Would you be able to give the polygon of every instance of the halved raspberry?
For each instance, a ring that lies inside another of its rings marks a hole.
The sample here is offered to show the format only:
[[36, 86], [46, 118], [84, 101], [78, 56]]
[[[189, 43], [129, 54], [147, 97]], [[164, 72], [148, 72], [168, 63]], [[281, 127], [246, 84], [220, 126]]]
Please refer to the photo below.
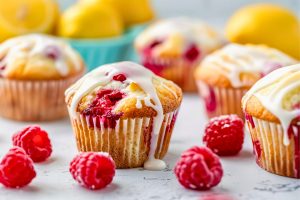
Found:
[[144, 66], [148, 69], [150, 70], [154, 73], [159, 76], [161, 76], [161, 74], [166, 67], [167, 67], [169, 66], [165, 64], [154, 60], [156, 60], [156, 58], [147, 57], [143, 57], [145, 58], [142, 58], [142, 62], [143, 66]]
[[116, 74], [118, 75], [113, 76], [113, 80], [123, 82], [127, 79], [125, 75], [123, 74]]
[[143, 49], [143, 53], [146, 57], [147, 56], [151, 55], [153, 49], [157, 46], [161, 44], [162, 44], [163, 40], [154, 40], [153, 42], [148, 45], [148, 46]]
[[206, 94], [208, 95], [204, 97], [205, 104], [207, 112], [210, 113], [215, 112], [215, 111], [217, 107], [217, 102], [215, 93], [212, 87], [208, 86], [209, 94]]
[[19, 188], [29, 184], [36, 175], [36, 173], [34, 169], [33, 162], [23, 149], [19, 147], [14, 147], [9, 150], [9, 151], [4, 157], [1, 162], [0, 165], [0, 183], [1, 183], [6, 187], [15, 188]]
[[58, 59], [61, 54], [60, 49], [55, 46], [48, 46], [45, 50], [45, 56], [53, 60]]
[[215, 153], [222, 156], [234, 155], [238, 153], [242, 148], [243, 143], [244, 139], [244, 125], [243, 120], [236, 115], [224, 115], [218, 117], [212, 118], [207, 125], [205, 129], [204, 138], [203, 136], [203, 141], [206, 145], [208, 147]]
[[253, 141], [253, 151], [256, 157], [257, 162], [259, 162], [261, 157], [262, 151], [262, 147], [259, 141], [258, 140], [254, 140], [256, 141]]
[[79, 184], [92, 190], [104, 188], [106, 186], [111, 183], [115, 174], [115, 164], [113, 160], [107, 153], [101, 152], [84, 152], [79, 154], [71, 161], [69, 170], [73, 177]]
[[177, 163], [174, 170], [176, 176], [179, 182], [185, 187], [189, 189], [200, 190], [206, 190], [219, 184], [223, 175], [223, 170], [219, 158], [209, 149], [205, 147], [198, 147], [196, 146], [190, 149], [189, 149], [183, 153], [180, 159]]
[[255, 128], [255, 124], [253, 120], [253, 117], [247, 113], [245, 111], [245, 120], [249, 122], [250, 123], [252, 128]]
[[186, 51], [184, 54], [185, 59], [191, 62], [196, 61], [194, 60], [198, 60], [196, 59], [199, 58], [200, 54], [200, 50], [198, 48], [195, 44], [192, 44]]
[[89, 117], [89, 123], [91, 126], [94, 122], [93, 117], [96, 121], [95, 124], [98, 128], [102, 127], [100, 125], [101, 121], [106, 129], [108, 127], [113, 128], [116, 126], [116, 122], [122, 115], [122, 113], [113, 113], [113, 109], [116, 104], [127, 95], [118, 90], [107, 89], [103, 89], [99, 91], [98, 92], [95, 98], [92, 102], [86, 109], [82, 111], [82, 114]]
[[25, 151], [30, 157], [34, 162], [40, 162], [46, 160], [51, 155], [52, 151], [52, 147], [51, 142], [46, 131], [42, 130], [39, 126], [35, 125], [33, 126], [29, 126], [18, 132], [14, 134], [12, 138], [13, 144], [13, 145], [18, 146], [24, 149]]

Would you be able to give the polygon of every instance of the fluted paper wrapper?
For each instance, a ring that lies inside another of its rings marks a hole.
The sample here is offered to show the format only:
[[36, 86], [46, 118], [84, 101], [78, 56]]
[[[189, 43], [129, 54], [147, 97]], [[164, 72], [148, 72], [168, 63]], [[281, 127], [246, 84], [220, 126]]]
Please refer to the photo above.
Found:
[[286, 146], [283, 141], [284, 135], [283, 129], [280, 124], [268, 122], [254, 117], [248, 116], [247, 119], [247, 123], [252, 139], [254, 151], [256, 157], [256, 161], [258, 165], [267, 171], [272, 173], [284, 176], [296, 178], [300, 179], [300, 151], [299, 147], [300, 143], [299, 135], [300, 133], [300, 126], [292, 126], [292, 131], [289, 135], [289, 139], [290, 143]]
[[190, 62], [186, 61], [183, 59], [179, 58], [169, 59], [165, 59], [153, 58], [151, 59], [149, 58], [148, 62], [158, 63], [163, 65], [164, 66], [161, 70], [157, 75], [158, 75], [168, 80], [170, 80], [174, 82], [185, 92], [196, 92], [197, 90], [195, 81], [194, 76], [194, 72], [200, 61], [198, 62]]
[[171, 80], [181, 87], [184, 92], [195, 92], [197, 91], [194, 77], [194, 73], [195, 69], [197, 66], [197, 64], [189, 63], [185, 61], [181, 60], [177, 60], [171, 62], [170, 66], [166, 67], [162, 72], [162, 77], [167, 78], [165, 79]]
[[[117, 168], [128, 168], [141, 167], [147, 159], [150, 148], [150, 143], [152, 134], [153, 118], [137, 118], [119, 119], [116, 124], [115, 128], [106, 128], [102, 122], [99, 127], [97, 127], [95, 118], [91, 120], [91, 119], [78, 113], [76, 117], [71, 117], [73, 127], [77, 144], [78, 150], [85, 152], [90, 151], [99, 152], [101, 151], [109, 153], [115, 161]], [[176, 111], [168, 113], [164, 115], [164, 120], [161, 127], [159, 135], [158, 135], [155, 153], [155, 158], [162, 159], [165, 155], [167, 153], [170, 141], [177, 115], [178, 111], [177, 109]], [[92, 120], [93, 124], [89, 124]]]
[[58, 119], [67, 116], [67, 110], [65, 105], [64, 94], [65, 90], [79, 78], [79, 76], [69, 78], [60, 80], [42, 81], [18, 80], [12, 80], [1, 78], [0, 81], [0, 108], [0, 115], [6, 118], [22, 121], [46, 121]]
[[241, 107], [241, 102], [243, 95], [249, 90], [245, 89], [233, 88], [229, 88], [213, 87], [208, 85], [202, 81], [197, 81], [197, 85], [199, 94], [200, 96], [204, 101], [206, 109], [206, 113], [208, 118], [212, 118], [221, 115], [233, 114], [237, 114], [240, 118], [244, 119], [244, 114]]

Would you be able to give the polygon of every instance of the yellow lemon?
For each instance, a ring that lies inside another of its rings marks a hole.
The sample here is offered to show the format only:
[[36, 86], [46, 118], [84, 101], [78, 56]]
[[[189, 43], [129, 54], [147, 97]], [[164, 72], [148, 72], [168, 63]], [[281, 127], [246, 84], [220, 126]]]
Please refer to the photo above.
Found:
[[277, 5], [271, 4], [257, 4], [253, 5], [247, 6], [237, 11], [230, 19], [227, 25], [226, 30], [226, 34], [228, 38], [231, 42], [242, 43], [263, 44], [279, 49], [288, 54], [296, 58], [300, 59], [300, 23], [296, 16], [289, 10]]
[[1, 42], [11, 37], [19, 35], [24, 34], [35, 32], [49, 33], [53, 32], [55, 25], [59, 15], [59, 9], [57, 3], [53, 0], [0, 0], [0, 42]]
[[120, 35], [123, 31], [123, 23], [120, 16], [115, 8], [110, 5], [98, 3], [98, 1], [80, 1], [66, 10], [62, 15], [59, 21], [58, 28], [58, 34], [61, 36], [71, 38], [96, 38], [111, 37]]
[[110, 3], [115, 7], [118, 9], [126, 26], [130, 26], [132, 25], [141, 23], [146, 22], [154, 18], [154, 13], [149, 1], [150, 0], [104, 0]]

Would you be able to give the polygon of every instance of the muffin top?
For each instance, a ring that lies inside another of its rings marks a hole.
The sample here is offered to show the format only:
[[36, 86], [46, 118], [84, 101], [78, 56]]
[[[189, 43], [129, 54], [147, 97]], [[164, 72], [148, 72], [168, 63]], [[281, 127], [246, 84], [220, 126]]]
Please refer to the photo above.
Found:
[[190, 61], [198, 60], [208, 53], [220, 47], [223, 43], [222, 38], [210, 27], [204, 23], [200, 21], [193, 19], [182, 17], [177, 18], [173, 18], [159, 21], [153, 24], [140, 34], [135, 41], [135, 46], [139, 52], [146, 54], [150, 54], [155, 57], [166, 58], [183, 57]]
[[39, 34], [31, 34], [29, 35], [21, 36], [10, 39], [0, 44], [0, 76], [8, 79], [27, 80], [54, 80], [72, 76], [84, 71], [84, 64], [82, 59], [77, 52], [73, 49], [65, 42], [57, 38], [50, 36]]
[[118, 118], [154, 117], [155, 116], [174, 111], [178, 108], [182, 100], [182, 91], [177, 85], [172, 82], [159, 77], [155, 75], [150, 71], [142, 66], [131, 62], [120, 62], [101, 66], [87, 74], [78, 81], [66, 91], [66, 101], [70, 109], [71, 115], [76, 116], [78, 112], [83, 115], [93, 116], [108, 117], [114, 115]]
[[197, 69], [195, 75], [198, 80], [202, 80], [210, 85], [216, 85], [220, 87], [231, 88], [244, 88], [248, 89], [259, 79], [272, 71], [281, 67], [296, 64], [296, 60], [283, 53], [278, 50], [261, 45], [251, 45], [229, 44], [221, 49], [216, 51], [205, 58]]
[[[296, 64], [298, 65], [294, 65], [278, 69], [256, 82], [253, 86], [245, 95], [242, 100], [242, 106], [245, 113], [256, 118], [268, 121], [277, 123], [281, 123], [284, 130], [287, 133], [291, 124], [300, 124], [300, 64]], [[285, 142], [289, 141], [288, 140], [288, 135], [289, 134], [285, 134]]]

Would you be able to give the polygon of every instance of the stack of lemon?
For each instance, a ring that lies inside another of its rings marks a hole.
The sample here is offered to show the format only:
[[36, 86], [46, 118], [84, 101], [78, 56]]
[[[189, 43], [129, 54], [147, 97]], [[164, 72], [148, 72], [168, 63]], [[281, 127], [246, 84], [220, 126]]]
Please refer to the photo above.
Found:
[[58, 34], [59, 36], [71, 38], [99, 38], [116, 36], [122, 34], [126, 27], [151, 20], [154, 15], [148, 0], [80, 0], [60, 15], [59, 8], [55, 0], [0, 0], [0, 42], [4, 41], [5, 39], [19, 35], [35, 32], [53, 34]]

